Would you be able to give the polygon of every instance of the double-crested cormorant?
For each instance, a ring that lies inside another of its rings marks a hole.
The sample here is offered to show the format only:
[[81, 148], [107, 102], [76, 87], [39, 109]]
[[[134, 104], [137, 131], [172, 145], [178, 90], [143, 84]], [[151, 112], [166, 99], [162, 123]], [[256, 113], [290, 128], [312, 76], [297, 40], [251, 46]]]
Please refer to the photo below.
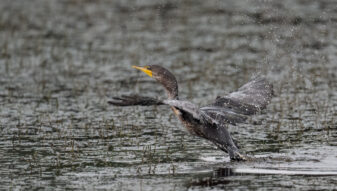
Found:
[[123, 106], [142, 105], [146, 106], [151, 105], [169, 105], [180, 120], [191, 134], [204, 138], [212, 142], [219, 148], [229, 154], [231, 160], [245, 160], [248, 158], [243, 154], [241, 154], [236, 144], [232, 138], [226, 127], [227, 123], [235, 125], [237, 123], [243, 122], [247, 117], [247, 115], [252, 115], [265, 108], [270, 101], [273, 94], [272, 85], [264, 78], [258, 77], [245, 84], [235, 92], [233, 92], [226, 96], [216, 98], [214, 102], [206, 106], [200, 108], [188, 101], [179, 100], [178, 95], [178, 85], [175, 77], [169, 70], [157, 65], [151, 65], [143, 67], [133, 66], [133, 67], [142, 71], [163, 85], [169, 98], [165, 100], [160, 100], [153, 98], [135, 95], [118, 97], [114, 97], [109, 103], [118, 106]]

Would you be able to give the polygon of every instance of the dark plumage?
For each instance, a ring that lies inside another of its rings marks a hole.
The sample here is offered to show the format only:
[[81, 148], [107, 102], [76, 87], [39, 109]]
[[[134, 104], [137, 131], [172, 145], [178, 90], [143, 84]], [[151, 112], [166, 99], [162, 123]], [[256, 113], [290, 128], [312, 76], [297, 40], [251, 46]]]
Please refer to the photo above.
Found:
[[230, 158], [233, 160], [244, 160], [248, 158], [245, 155], [241, 154], [237, 146], [234, 142], [226, 127], [226, 123], [234, 124], [246, 121], [247, 115], [253, 115], [265, 108], [270, 101], [273, 95], [273, 91], [272, 86], [265, 78], [259, 77], [252, 80], [238, 89], [238, 91], [230, 93], [229, 95], [217, 98], [215, 102], [200, 108], [188, 101], [179, 100], [178, 95], [178, 87], [177, 82], [173, 74], [163, 67], [156, 65], [152, 65], [144, 67], [136, 67], [155, 79], [163, 85], [168, 95], [168, 99], [164, 100], [159, 100], [155, 98], [146, 97], [135, 95], [118, 97], [114, 97], [109, 103], [117, 106], [146, 105], [169, 105], [172, 109], [177, 117], [181, 120], [184, 125], [191, 134], [204, 138], [211, 141], [219, 148], [224, 151], [229, 153]]

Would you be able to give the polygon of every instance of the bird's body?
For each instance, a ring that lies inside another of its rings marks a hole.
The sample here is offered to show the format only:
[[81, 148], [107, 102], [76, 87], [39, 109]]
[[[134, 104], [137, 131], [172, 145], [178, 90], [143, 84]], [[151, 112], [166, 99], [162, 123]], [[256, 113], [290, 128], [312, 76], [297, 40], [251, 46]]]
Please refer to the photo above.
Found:
[[222, 150], [229, 153], [231, 160], [245, 160], [246, 158], [238, 149], [226, 127], [228, 123], [233, 125], [245, 121], [248, 115], [252, 115], [265, 108], [273, 96], [272, 85], [263, 78], [256, 78], [244, 85], [235, 92], [232, 93], [227, 96], [219, 97], [212, 103], [206, 106], [200, 108], [188, 101], [180, 100], [178, 96], [178, 87], [177, 82], [173, 74], [163, 67], [155, 65], [143, 67], [136, 67], [155, 79], [163, 85], [168, 95], [168, 99], [164, 100], [160, 100], [152, 98], [135, 95], [129, 96], [116, 97], [108, 103], [119, 106], [144, 105], [170, 105], [174, 113], [190, 133], [197, 136], [209, 140]]

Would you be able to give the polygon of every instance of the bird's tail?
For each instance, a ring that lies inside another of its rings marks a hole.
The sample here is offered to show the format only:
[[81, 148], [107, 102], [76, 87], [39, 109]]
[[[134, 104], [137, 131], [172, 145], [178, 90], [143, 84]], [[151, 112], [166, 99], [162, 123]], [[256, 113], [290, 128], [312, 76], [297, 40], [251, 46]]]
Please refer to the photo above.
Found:
[[162, 105], [164, 104], [162, 101], [155, 98], [148, 97], [136, 95], [123, 95], [120, 97], [113, 97], [112, 100], [108, 101], [108, 103], [117, 106], [130, 106], [139, 105], [143, 106], [158, 105]]

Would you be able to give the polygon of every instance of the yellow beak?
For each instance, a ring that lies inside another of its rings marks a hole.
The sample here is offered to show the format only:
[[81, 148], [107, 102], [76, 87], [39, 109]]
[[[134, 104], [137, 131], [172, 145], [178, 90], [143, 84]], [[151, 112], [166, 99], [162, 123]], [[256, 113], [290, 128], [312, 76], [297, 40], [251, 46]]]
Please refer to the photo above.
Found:
[[148, 69], [145, 67], [132, 66], [132, 67], [142, 71], [151, 77], [152, 77], [152, 71]]

